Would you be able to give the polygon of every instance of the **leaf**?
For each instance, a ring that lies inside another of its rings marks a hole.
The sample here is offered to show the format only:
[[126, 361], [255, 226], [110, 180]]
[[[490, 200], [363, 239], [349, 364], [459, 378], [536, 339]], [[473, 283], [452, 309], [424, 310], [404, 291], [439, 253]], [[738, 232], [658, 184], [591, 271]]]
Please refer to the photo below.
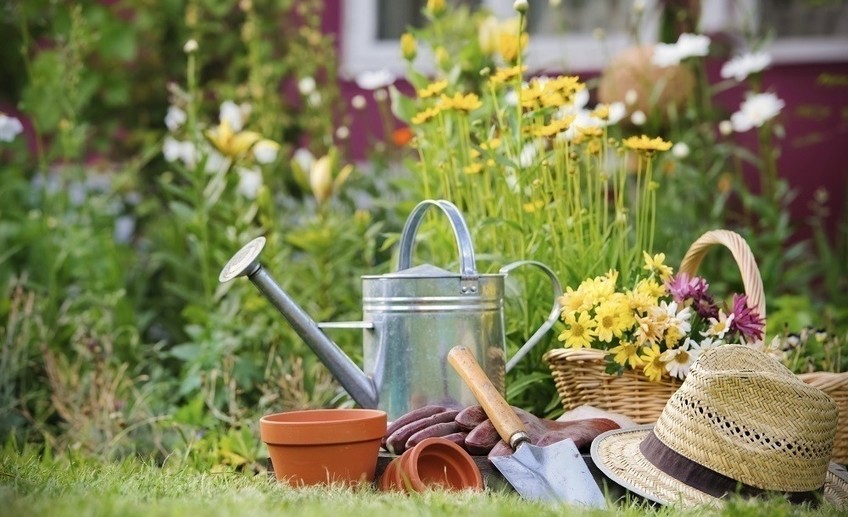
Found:
[[391, 110], [394, 115], [401, 120], [409, 124], [412, 118], [418, 111], [415, 101], [411, 98], [406, 96], [402, 93], [393, 85], [389, 86], [389, 91], [391, 102]]
[[199, 357], [201, 352], [200, 345], [192, 343], [183, 344], [174, 346], [170, 351], [170, 355], [186, 362], [193, 362]]

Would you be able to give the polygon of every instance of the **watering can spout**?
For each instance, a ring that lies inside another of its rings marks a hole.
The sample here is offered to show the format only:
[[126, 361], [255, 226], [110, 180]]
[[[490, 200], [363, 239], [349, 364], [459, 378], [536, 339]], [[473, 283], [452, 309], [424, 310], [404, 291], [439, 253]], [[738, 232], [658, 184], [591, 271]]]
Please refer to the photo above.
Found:
[[373, 409], [378, 407], [378, 391], [374, 381], [361, 370], [317, 325], [306, 313], [279, 285], [259, 263], [258, 258], [265, 244], [265, 237], [258, 237], [247, 244], [233, 256], [220, 273], [219, 281], [223, 283], [245, 275], [281, 313], [293, 328], [331, 372], [356, 403], [364, 408]]

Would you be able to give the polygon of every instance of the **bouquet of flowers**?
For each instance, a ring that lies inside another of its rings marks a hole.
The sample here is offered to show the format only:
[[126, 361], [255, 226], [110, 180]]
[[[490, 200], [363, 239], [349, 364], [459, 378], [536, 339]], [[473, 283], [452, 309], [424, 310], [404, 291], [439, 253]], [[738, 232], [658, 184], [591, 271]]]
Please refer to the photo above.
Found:
[[568, 287], [560, 300], [565, 328], [557, 338], [568, 348], [597, 348], [607, 350], [607, 373], [620, 373], [626, 368], [641, 369], [649, 380], [657, 382], [665, 375], [684, 380], [691, 365], [702, 350], [728, 343], [762, 344], [765, 319], [748, 305], [747, 295], [734, 293], [730, 303], [719, 304], [708, 291], [709, 285], [704, 278], [683, 273], [674, 275], [671, 267], [664, 264], [665, 255], [643, 253], [647, 274], [637, 279], [634, 285], [623, 288], [617, 288], [618, 272], [612, 269], [604, 275], [584, 280], [576, 290]]

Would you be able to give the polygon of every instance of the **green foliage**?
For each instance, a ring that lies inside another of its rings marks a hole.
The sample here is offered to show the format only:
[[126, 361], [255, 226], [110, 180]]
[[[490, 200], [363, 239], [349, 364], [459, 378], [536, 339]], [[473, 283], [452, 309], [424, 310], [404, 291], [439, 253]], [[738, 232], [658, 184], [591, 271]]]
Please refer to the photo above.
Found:
[[[72, 453], [55, 458], [42, 456], [32, 447], [19, 452], [9, 444], [0, 454], [0, 503], [12, 515], [41, 514], [76, 516], [82, 514], [139, 516], [199, 513], [212, 516], [256, 514], [294, 514], [308, 516], [338, 515], [363, 516], [390, 514], [411, 514], [423, 516], [462, 516], [479, 513], [495, 516], [556, 516], [585, 515], [587, 509], [552, 505], [524, 500], [512, 491], [460, 492], [435, 490], [413, 495], [380, 492], [368, 485], [353, 488], [336, 485], [294, 489], [277, 483], [265, 472], [258, 474], [238, 472], [231, 469], [215, 472], [195, 468], [191, 463], [172, 455], [161, 467], [152, 462], [133, 458], [113, 463], [99, 463]], [[825, 504], [816, 509], [805, 506], [792, 506], [782, 497], [746, 501], [732, 498], [724, 508], [701, 508], [689, 510], [692, 515], [717, 516], [797, 515], [803, 517], [835, 514], [835, 508]], [[634, 498], [627, 498], [609, 509], [591, 511], [592, 515], [650, 516], [665, 517], [679, 514], [681, 510], [652, 506]]]

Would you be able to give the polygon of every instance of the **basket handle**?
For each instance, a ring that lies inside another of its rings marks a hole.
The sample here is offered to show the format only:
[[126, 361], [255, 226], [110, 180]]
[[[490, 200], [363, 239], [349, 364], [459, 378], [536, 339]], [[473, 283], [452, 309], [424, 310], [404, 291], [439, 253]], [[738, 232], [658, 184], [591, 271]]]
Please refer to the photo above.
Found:
[[730, 250], [740, 270], [749, 308], [754, 309], [763, 319], [764, 324], [766, 319], [766, 309], [763, 285], [761, 276], [753, 254], [749, 246], [742, 236], [732, 231], [726, 230], [713, 230], [705, 233], [690, 245], [681, 263], [679, 271], [694, 276], [707, 251], [714, 245], [723, 245]]

